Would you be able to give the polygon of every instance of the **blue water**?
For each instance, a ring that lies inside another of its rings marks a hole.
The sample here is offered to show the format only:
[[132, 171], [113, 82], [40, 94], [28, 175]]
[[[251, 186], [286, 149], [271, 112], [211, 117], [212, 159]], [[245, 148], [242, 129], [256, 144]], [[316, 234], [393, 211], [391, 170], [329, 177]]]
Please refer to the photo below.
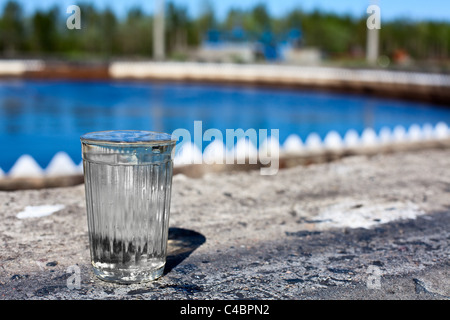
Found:
[[423, 103], [416, 103], [354, 95], [338, 94], [283, 89], [172, 83], [120, 82], [76, 82], [16, 80], [5, 80], [0, 82], [0, 168], [7, 172], [22, 154], [31, 154], [44, 169], [57, 151], [66, 151], [77, 164], [81, 161], [79, 136], [87, 132], [122, 129], [133, 129], [159, 131], [171, 133], [178, 128], [189, 129], [193, 135], [194, 120], [203, 120], [203, 130], [214, 128], [220, 129], [225, 134], [225, 129], [279, 129], [280, 144], [292, 133], [297, 134], [304, 140], [310, 132], [317, 132], [322, 138], [332, 129], [343, 135], [349, 129], [354, 129], [360, 133], [368, 126], [378, 131], [385, 126], [392, 128], [400, 124], [406, 128], [413, 124], [435, 124], [442, 121], [450, 124], [450, 110]]

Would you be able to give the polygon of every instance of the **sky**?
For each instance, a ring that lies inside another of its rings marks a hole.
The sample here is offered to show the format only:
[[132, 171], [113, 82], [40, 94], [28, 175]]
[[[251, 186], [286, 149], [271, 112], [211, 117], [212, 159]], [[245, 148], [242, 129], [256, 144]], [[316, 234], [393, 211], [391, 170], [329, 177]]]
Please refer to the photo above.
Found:
[[[191, 16], [197, 16], [202, 10], [207, 2], [211, 3], [219, 19], [223, 19], [230, 8], [248, 9], [260, 3], [265, 3], [270, 13], [275, 16], [281, 16], [285, 13], [295, 8], [301, 8], [307, 11], [313, 10], [317, 8], [325, 11], [346, 14], [348, 13], [354, 16], [359, 17], [366, 15], [366, 8], [373, 2], [378, 3], [381, 9], [381, 19], [390, 20], [396, 18], [408, 18], [414, 20], [427, 20], [450, 21], [450, 0], [444, 0], [328, 0], [171, 0], [175, 3], [185, 6]], [[146, 13], [152, 13], [155, 6], [155, 0], [15, 0], [21, 3], [27, 14], [32, 12], [37, 9], [46, 9], [56, 4], [62, 8], [66, 8], [70, 5], [79, 3], [79, 2], [95, 4], [99, 9], [109, 7], [115, 11], [117, 15], [125, 15], [129, 9], [136, 6], [141, 7]], [[3, 8], [7, 0], [0, 0], [0, 7]]]

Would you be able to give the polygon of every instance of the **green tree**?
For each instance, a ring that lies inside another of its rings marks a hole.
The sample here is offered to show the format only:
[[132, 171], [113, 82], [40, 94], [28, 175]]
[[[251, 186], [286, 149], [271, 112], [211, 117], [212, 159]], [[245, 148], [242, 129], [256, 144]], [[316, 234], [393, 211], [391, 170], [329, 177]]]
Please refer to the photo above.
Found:
[[129, 10], [126, 19], [120, 24], [120, 28], [118, 32], [118, 44], [120, 53], [128, 55], [144, 56], [148, 56], [152, 55], [152, 44], [153, 32], [152, 34], [153, 27], [152, 18], [144, 15], [144, 14], [140, 8], [136, 7]]
[[210, 1], [206, 0], [204, 0], [203, 4], [202, 5], [203, 9], [196, 21], [196, 27], [199, 34], [199, 37], [202, 38], [205, 33], [210, 29], [218, 27], [218, 24], [215, 15], [213, 7]]
[[30, 40], [30, 47], [33, 52], [40, 53], [53, 53], [58, 51], [59, 37], [57, 25], [58, 19], [58, 14], [59, 10], [57, 7], [53, 7], [53, 8], [46, 12], [42, 11], [35, 12], [31, 19], [31, 33], [29, 38]]
[[271, 19], [265, 4], [261, 3], [262, 4], [258, 4], [252, 9], [251, 14], [251, 19], [253, 20], [254, 26], [256, 32], [262, 32], [266, 30], [270, 30], [271, 28]]
[[102, 46], [101, 50], [104, 55], [109, 57], [113, 55], [119, 51], [119, 48], [117, 43], [117, 39], [118, 25], [116, 17], [111, 9], [107, 8], [100, 15], [100, 33], [102, 40]]
[[23, 41], [24, 34], [23, 19], [23, 14], [22, 9], [18, 3], [14, 1], [8, 1], [5, 6], [3, 12], [0, 22], [0, 45], [6, 55], [9, 56], [14, 55], [17, 51], [22, 49], [24, 44]]
[[94, 6], [90, 4], [80, 4], [81, 16], [82, 22], [82, 27], [81, 31], [78, 36], [80, 40], [79, 43], [80, 47], [79, 48], [82, 52], [89, 55], [92, 54], [98, 54], [102, 52], [103, 44], [104, 40], [102, 37], [102, 33], [99, 21], [101, 20], [101, 16]]
[[354, 44], [354, 36], [357, 29], [356, 23], [349, 17], [345, 17], [343, 18], [334, 14], [324, 14], [317, 10], [315, 10], [312, 14], [304, 15], [302, 23], [302, 27], [305, 38], [305, 45], [319, 48], [333, 55], [347, 53]]
[[226, 17], [223, 23], [223, 28], [229, 30], [230, 30], [238, 26], [242, 27], [243, 26], [244, 18], [246, 14], [243, 10], [239, 9], [231, 8], [228, 12]]
[[168, 52], [170, 53], [177, 50], [181, 50], [186, 49], [187, 45], [187, 35], [189, 18], [185, 7], [177, 7], [173, 2], [169, 2], [167, 6], [166, 21], [166, 40]]

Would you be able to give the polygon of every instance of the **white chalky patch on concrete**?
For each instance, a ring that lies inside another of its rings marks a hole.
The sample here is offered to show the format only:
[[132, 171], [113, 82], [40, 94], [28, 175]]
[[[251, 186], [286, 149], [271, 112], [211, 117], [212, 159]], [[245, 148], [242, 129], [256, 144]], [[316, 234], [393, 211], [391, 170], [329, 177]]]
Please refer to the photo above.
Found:
[[16, 217], [20, 219], [35, 218], [47, 216], [53, 214], [53, 213], [63, 209], [66, 206], [58, 204], [56, 205], [51, 205], [33, 206], [29, 206], [25, 207], [24, 211], [19, 212]]
[[418, 216], [425, 214], [418, 206], [412, 203], [396, 203], [368, 204], [363, 202], [359, 203], [346, 201], [346, 202], [330, 206], [319, 213], [314, 219], [317, 223], [316, 226], [318, 229], [341, 228], [365, 228], [367, 229], [379, 224], [383, 224], [397, 220], [415, 219]]

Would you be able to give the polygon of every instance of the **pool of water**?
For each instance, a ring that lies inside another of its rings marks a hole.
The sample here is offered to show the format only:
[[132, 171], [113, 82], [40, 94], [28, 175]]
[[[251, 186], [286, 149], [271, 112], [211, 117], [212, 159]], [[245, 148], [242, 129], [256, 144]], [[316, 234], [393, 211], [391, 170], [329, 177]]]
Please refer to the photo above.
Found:
[[21, 155], [29, 153], [44, 169], [57, 152], [64, 151], [78, 164], [81, 160], [80, 135], [94, 131], [122, 129], [133, 129], [159, 131], [171, 133], [177, 128], [185, 128], [193, 133], [194, 121], [201, 120], [203, 130], [216, 127], [225, 134], [225, 129], [279, 129], [280, 144], [291, 134], [296, 134], [304, 139], [313, 131], [323, 138], [331, 129], [343, 135], [351, 128], [360, 133], [366, 128], [373, 128], [377, 133], [383, 127], [393, 128], [399, 124], [407, 128], [413, 124], [422, 125], [426, 123], [434, 125], [442, 121], [450, 124], [450, 110], [423, 103], [417, 103], [353, 95], [270, 88], [257, 88], [200, 84], [130, 82], [121, 81], [87, 82], [56, 81], [3, 80], [0, 84], [0, 168], [7, 172]]

